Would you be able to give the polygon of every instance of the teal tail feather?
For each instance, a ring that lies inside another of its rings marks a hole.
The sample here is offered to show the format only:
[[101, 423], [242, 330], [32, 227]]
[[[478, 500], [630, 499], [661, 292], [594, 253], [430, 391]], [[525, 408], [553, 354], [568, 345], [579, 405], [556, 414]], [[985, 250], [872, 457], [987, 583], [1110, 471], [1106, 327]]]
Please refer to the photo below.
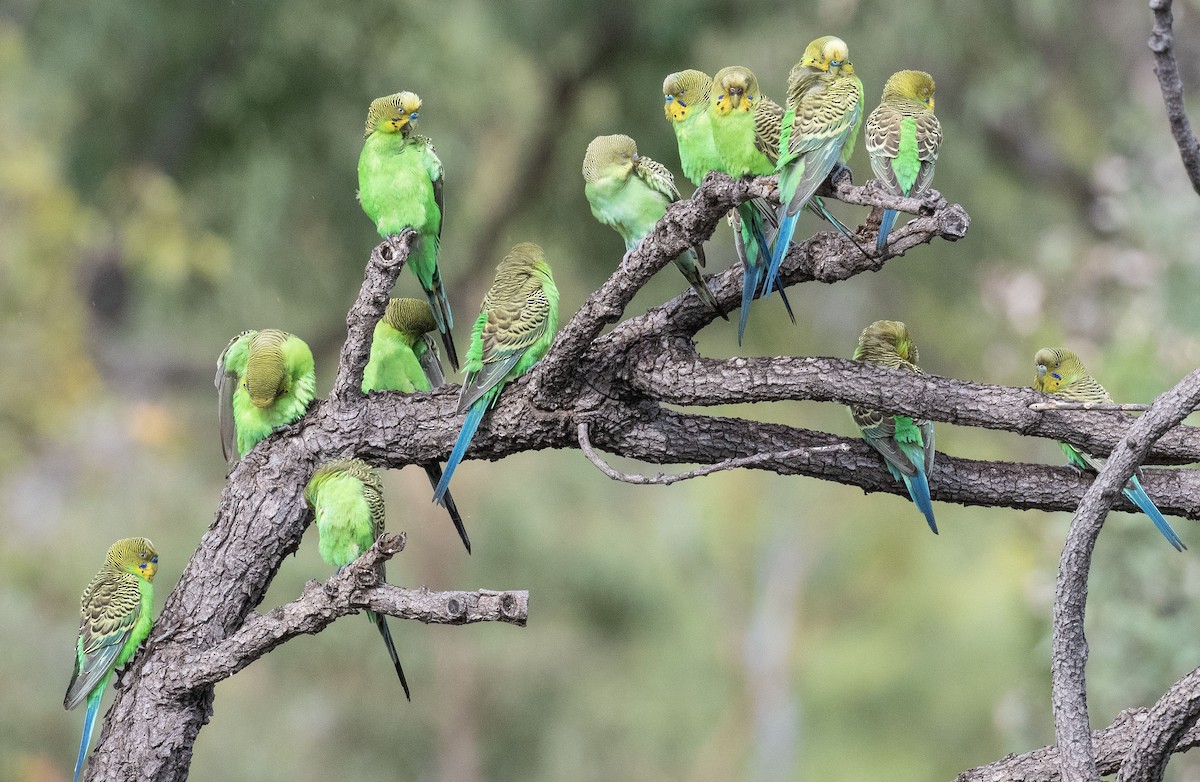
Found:
[[73, 782], [79, 782], [80, 776], [83, 769], [96, 719], [104, 691], [108, 681], [107, 675], [88, 697], [81, 742], [74, 771]]
[[1123, 491], [1124, 496], [1132, 502], [1150, 518], [1160, 532], [1176, 550], [1182, 552], [1186, 548], [1179, 536], [1145, 492], [1138, 477], [1134, 475], [1131, 479], [1130, 483]]
[[479, 425], [492, 397], [488, 394], [474, 403], [468, 410], [462, 428], [451, 453], [447, 461], [441, 478], [436, 485], [434, 493], [434, 501], [442, 504], [455, 469], [461, 461]]
[[760, 264], [752, 264], [748, 261], [743, 263], [743, 286], [741, 308], [739, 317], [738, 342], [741, 346], [751, 304], [760, 285], [761, 280], [765, 270]]
[[797, 213], [783, 216], [780, 222], [779, 230], [775, 237], [775, 243], [771, 252], [767, 278], [763, 283], [773, 288], [775, 287], [780, 267], [790, 245], [792, 237], [801, 212]]
[[927, 479], [925, 473], [919, 470], [915, 476], [902, 476], [910, 497], [924, 516], [930, 528], [935, 535], [939, 533], [935, 522]]
[[[471, 543], [461, 516], [450, 493], [447, 491], [444, 496], [443, 506], [448, 512], [459, 536], [469, 555], [471, 552]], [[431, 485], [436, 488], [441, 480], [443, 474], [441, 466], [434, 462], [423, 466]]]
[[459, 362], [451, 331], [453, 324], [453, 320], [448, 301], [444, 289], [440, 283], [440, 278], [435, 277], [433, 288], [425, 291], [437, 328], [449, 360], [454, 371], [459, 371]]
[[411, 701], [410, 690], [395, 648], [385, 616], [371, 611], [366, 611], [367, 617], [377, 628], [384, 641], [407, 700]]
[[889, 234], [893, 227], [898, 216], [898, 211], [889, 209], [884, 211], [881, 219], [878, 237], [876, 244], [876, 250], [881, 251], [885, 248]]

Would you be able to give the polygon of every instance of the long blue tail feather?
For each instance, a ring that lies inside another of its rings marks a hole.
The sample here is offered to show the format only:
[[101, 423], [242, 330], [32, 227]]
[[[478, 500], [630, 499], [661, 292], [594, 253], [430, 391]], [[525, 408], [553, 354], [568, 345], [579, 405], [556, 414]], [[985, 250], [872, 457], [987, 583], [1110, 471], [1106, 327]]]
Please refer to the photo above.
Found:
[[491, 399], [490, 393], [479, 399], [469, 408], [459, 435], [443, 470], [443, 474], [435, 489], [433, 498], [435, 502], [442, 503], [455, 469], [461, 461], [478, 427]]
[[739, 317], [738, 342], [741, 346], [750, 308], [761, 279], [764, 269], [761, 265], [753, 265], [744, 262], [743, 269], [743, 285], [741, 309]]
[[775, 242], [771, 252], [767, 278], [764, 284], [774, 288], [780, 267], [789, 247], [800, 213], [798, 212], [781, 218], [779, 229], [775, 237]]
[[928, 524], [934, 534], [939, 534], [934, 517], [927, 479], [924, 472], [919, 471], [913, 477], [903, 476], [905, 485], [912, 500], [925, 517]]
[[1124, 496], [1136, 505], [1151, 519], [1160, 532], [1177, 551], [1184, 551], [1186, 547], [1175, 531], [1146, 493], [1139, 480], [1135, 474], [1131, 479], [1130, 485], [1123, 489]]
[[73, 782], [79, 782], [80, 776], [83, 769], [95, 722], [99, 709], [104, 691], [108, 681], [107, 675], [89, 696], [87, 700], [87, 706], [81, 741], [74, 772]]
[[881, 220], [876, 245], [876, 250], [883, 250], [886, 246], [888, 237], [893, 227], [898, 216], [898, 212], [895, 210], [884, 210]]

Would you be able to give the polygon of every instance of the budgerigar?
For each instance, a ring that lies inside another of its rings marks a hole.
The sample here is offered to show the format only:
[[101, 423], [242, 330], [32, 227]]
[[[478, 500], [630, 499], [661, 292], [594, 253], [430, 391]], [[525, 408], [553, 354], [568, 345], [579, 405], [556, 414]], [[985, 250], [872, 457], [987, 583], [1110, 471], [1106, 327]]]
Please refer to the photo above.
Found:
[[[319, 538], [319, 553], [325, 561], [340, 571], [356, 559], [371, 546], [384, 531], [385, 515], [381, 481], [377, 473], [359, 459], [345, 458], [324, 463], [314, 473], [305, 489], [305, 502], [313, 512]], [[366, 615], [382, 637], [406, 697], [411, 700], [409, 688], [384, 615], [367, 610]], [[384, 581], [384, 567], [381, 563], [378, 574], [380, 582]]]
[[[935, 83], [929, 73], [913, 70], [895, 72], [886, 82], [880, 104], [868, 117], [865, 124], [865, 141], [874, 174], [887, 192], [897, 195], [916, 197], [927, 191], [933, 177], [941, 139], [940, 123], [934, 113]], [[884, 210], [876, 244], [877, 250], [883, 250], [898, 213], [894, 210]]]
[[[1086, 369], [1076, 354], [1064, 348], [1042, 348], [1035, 356], [1036, 375], [1032, 387], [1044, 393], [1067, 400], [1080, 402], [1109, 403], [1113, 401], [1105, 389]], [[1186, 547], [1176, 532], [1146, 493], [1141, 483], [1139, 467], [1122, 490], [1123, 495], [1145, 513], [1176, 550], [1183, 551]], [[1103, 460], [1065, 442], [1059, 443], [1071, 465], [1080, 470], [1096, 473], [1103, 467]]]
[[[779, 148], [780, 123], [784, 113], [781, 107], [762, 94], [756, 77], [749, 69], [741, 66], [728, 66], [714, 76], [710, 93], [709, 122], [721, 171], [733, 177], [771, 174], [774, 170]], [[742, 340], [751, 302], [760, 290], [765, 295], [770, 289], [765, 287], [768, 250], [767, 232], [774, 221], [768, 217], [769, 211], [762, 202], [750, 200], [738, 206], [740, 239], [739, 256], [743, 264], [743, 292], [739, 323], [739, 345]], [[781, 295], [790, 315], [791, 309], [781, 288]]]
[[557, 328], [559, 295], [541, 247], [532, 243], [520, 243], [513, 247], [497, 267], [495, 278], [483, 301], [480, 313], [475, 323], [464, 367], [466, 378], [460, 394], [458, 412], [466, 417], [434, 495], [435, 502], [445, 494], [454, 471], [464, 455], [486, 410], [495, 403], [508, 382], [527, 372], [549, 349]]
[[66, 710], [74, 709], [86, 700], [87, 706], [82, 736], [74, 771], [75, 782], [79, 780], [102, 698], [114, 670], [129, 661], [150, 632], [153, 619], [153, 581], [158, 565], [158, 555], [148, 538], [135, 537], [118, 540], [108, 549], [104, 565], [82, 593], [80, 627], [73, 674], [64, 701]]
[[[851, 408], [851, 414], [867, 442], [883, 456], [888, 470], [895, 479], [903, 481], [912, 500], [925, 517], [934, 534], [938, 532], [932, 508], [927, 477], [932, 471], [934, 463], [934, 432], [932, 422], [907, 416], [887, 413], [855, 406]], [[923, 371], [918, 366], [918, 351], [904, 323], [897, 321], [876, 321], [862, 331], [853, 356], [856, 360], [896, 369], [903, 369], [919, 374]]]
[[266, 436], [302, 417], [315, 396], [315, 373], [312, 353], [306, 343], [294, 335], [273, 328], [259, 331], [244, 331], [232, 340], [218, 358], [215, 384], [219, 394], [218, 408], [223, 454], [231, 466]]
[[[835, 166], [848, 164], [862, 121], [863, 87], [849, 60], [848, 46], [839, 37], [827, 36], [812, 41], [806, 48], [801, 60], [792, 69], [788, 80], [787, 110], [783, 119], [778, 163], [780, 200], [779, 228], [771, 255], [767, 283], [773, 281], [790, 244], [800, 214]], [[819, 213], [828, 213], [817, 204]]]
[[[679, 200], [680, 196], [670, 172], [663, 166], [648, 157], [638, 154], [635, 141], [629, 136], [617, 134], [596, 137], [587, 147], [582, 169], [585, 182], [584, 191], [593, 215], [598, 221], [615, 229], [623, 238], [627, 254], [632, 252], [663, 216], [668, 205]], [[727, 318], [705, 284], [699, 269], [705, 262], [702, 246], [698, 244], [674, 259], [674, 263], [702, 301], [723, 318]]]
[[[390, 390], [410, 393], [440, 388], [444, 380], [435, 342], [429, 335], [437, 329], [431, 308], [425, 300], [411, 298], [392, 298], [383, 316], [375, 327], [369, 359], [364, 371], [363, 392]], [[444, 504], [466, 549], [470, 554], [471, 544], [462, 519], [451, 495], [447, 492], [444, 498]], [[436, 487], [442, 476], [442, 469], [439, 463], [431, 462], [423, 465], [432, 486]]]
[[688, 179], [698, 188], [709, 171], [720, 168], [720, 162], [713, 140], [708, 111], [712, 78], [706, 73], [696, 70], [685, 70], [668, 75], [665, 79], [663, 86], [665, 116], [671, 124], [676, 136], [681, 168]]
[[427, 297], [452, 366], [457, 371], [458, 359], [451, 333], [453, 318], [439, 268], [440, 238], [444, 214], [443, 191], [443, 168], [430, 140], [414, 133], [422, 100], [413, 92], [400, 92], [373, 100], [368, 111], [363, 146], [358, 165], [359, 190], [358, 195], [362, 207], [385, 239], [412, 227], [418, 238], [412, 246], [407, 260]]

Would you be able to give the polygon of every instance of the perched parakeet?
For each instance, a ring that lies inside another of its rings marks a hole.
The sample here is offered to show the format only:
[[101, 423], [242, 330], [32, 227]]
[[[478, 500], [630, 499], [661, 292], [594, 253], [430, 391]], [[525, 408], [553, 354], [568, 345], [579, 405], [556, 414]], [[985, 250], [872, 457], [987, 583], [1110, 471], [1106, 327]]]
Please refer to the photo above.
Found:
[[[668, 205], [681, 199], [672, 174], [662, 165], [645, 156], [638, 155], [635, 141], [627, 135], [597, 136], [588, 146], [583, 163], [584, 191], [593, 215], [598, 221], [615, 229], [624, 240], [627, 253], [632, 252], [663, 216]], [[699, 270], [705, 262], [702, 246], [698, 244], [674, 259], [675, 264], [703, 302], [723, 318], [727, 318], [707, 287]]]
[[[323, 463], [314, 473], [305, 489], [305, 501], [313, 512], [319, 538], [319, 553], [326, 562], [341, 571], [369, 548], [384, 531], [385, 515], [381, 481], [377, 473], [361, 460], [346, 458]], [[390, 633], [385, 616], [366, 610], [366, 615], [382, 637], [407, 699], [411, 700], [409, 688]], [[378, 574], [379, 581], [384, 582], [384, 567], [381, 563]]]
[[541, 247], [533, 243], [520, 243], [513, 247], [497, 267], [495, 278], [483, 301], [480, 313], [474, 325], [464, 368], [466, 378], [460, 394], [458, 414], [467, 413], [463, 425], [434, 494], [435, 501], [441, 501], [456, 467], [463, 457], [486, 410], [493, 405], [508, 382], [527, 372], [549, 349], [557, 328], [559, 295]]
[[[836, 166], [848, 163], [862, 123], [863, 87], [848, 58], [848, 46], [839, 37], [827, 36], [812, 41], [806, 48], [801, 60], [792, 68], [788, 83], [787, 110], [782, 122], [778, 168], [781, 205], [778, 214], [779, 228], [772, 251], [766, 284], [774, 280], [791, 241], [801, 210], [812, 200], [817, 189]], [[827, 211], [817, 202], [818, 211], [827, 216]]]
[[273, 432], [297, 420], [304, 415], [315, 394], [315, 373], [312, 353], [304, 341], [289, 333], [273, 329], [244, 331], [232, 340], [218, 358], [215, 384], [219, 394], [218, 410], [223, 452], [230, 466], [250, 451], [253, 446]]
[[158, 554], [148, 539], [137, 537], [118, 540], [108, 549], [104, 565], [82, 593], [80, 627], [73, 675], [64, 699], [64, 706], [68, 711], [87, 701], [83, 732], [74, 772], [75, 782], [79, 780], [102, 697], [114, 670], [129, 661], [150, 632], [153, 619], [153, 581], [158, 565]]
[[[375, 327], [369, 359], [364, 371], [362, 392], [392, 390], [410, 393], [435, 389], [443, 385], [444, 379], [435, 342], [428, 334], [437, 329], [431, 308], [426, 301], [413, 298], [391, 298], [383, 316]], [[471, 544], [462, 519], [451, 495], [447, 491], [444, 504], [466, 549], [470, 554]], [[442, 476], [442, 468], [436, 461], [423, 465], [432, 486], [436, 487]]]
[[[888, 414], [855, 406], [851, 408], [851, 414], [867, 442], [883, 456], [888, 470], [895, 479], [903, 481], [912, 500], [925, 517], [931, 530], [937, 534], [927, 478], [934, 465], [934, 432], [932, 422], [901, 415]], [[918, 367], [918, 351], [904, 323], [897, 321], [876, 321], [866, 328], [860, 336], [853, 358], [860, 361], [921, 374], [922, 370]]]
[[[1109, 403], [1113, 401], [1105, 389], [1091, 376], [1075, 353], [1063, 348], [1042, 348], [1035, 356], [1036, 376], [1032, 387], [1044, 393], [1067, 400], [1079, 402]], [[1148, 516], [1176, 550], [1182, 551], [1186, 548], [1179, 536], [1145, 492], [1140, 479], [1141, 471], [1139, 467], [1121, 492]], [[1102, 468], [1104, 460], [1093, 456], [1065, 442], [1059, 443], [1071, 465], [1081, 470], [1097, 473]]]
[[[903, 70], [895, 73], [887, 80], [879, 106], [871, 112], [866, 121], [865, 141], [874, 174], [888, 193], [916, 198], [927, 190], [933, 178], [941, 137], [940, 123], [934, 113], [934, 81], [928, 73], [914, 70]], [[895, 210], [884, 210], [875, 247], [882, 251], [898, 214]]]
[[[756, 76], [748, 69], [740, 66], [728, 66], [715, 74], [710, 92], [709, 121], [720, 170], [733, 177], [773, 174], [779, 147], [780, 123], [784, 114], [783, 109], [761, 93]], [[775, 222], [765, 204], [751, 199], [738, 206], [739, 257], [743, 264], [743, 292], [739, 323], [739, 345], [742, 340], [751, 302], [762, 288], [764, 295], [769, 289], [764, 286], [769, 245], [767, 234]], [[779, 289], [790, 315], [791, 309], [781, 288]]]
[[452, 366], [458, 371], [458, 359], [452, 337], [453, 318], [438, 264], [444, 207], [443, 198], [443, 168], [430, 139], [414, 134], [422, 99], [412, 92], [401, 92], [372, 101], [367, 116], [363, 146], [358, 165], [359, 199], [364, 211], [375, 223], [379, 233], [384, 239], [412, 227], [419, 237], [412, 246], [407, 260], [427, 297]]
[[681, 167], [685, 175], [698, 188], [709, 171], [721, 169], [720, 159], [717, 154], [710, 125], [709, 106], [712, 78], [707, 74], [697, 70], [685, 70], [668, 75], [663, 83], [664, 103], [664, 112], [676, 135]]

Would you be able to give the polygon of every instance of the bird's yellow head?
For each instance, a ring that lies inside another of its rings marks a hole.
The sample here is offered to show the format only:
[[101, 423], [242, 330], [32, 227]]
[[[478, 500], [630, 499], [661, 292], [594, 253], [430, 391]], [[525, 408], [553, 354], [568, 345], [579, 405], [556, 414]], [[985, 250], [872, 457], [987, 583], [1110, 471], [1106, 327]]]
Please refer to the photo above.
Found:
[[1081, 361], [1076, 354], [1069, 350], [1061, 348], [1042, 348], [1035, 356], [1035, 366], [1036, 372], [1033, 387], [1044, 393], [1053, 394], [1083, 376], [1086, 372]]
[[730, 66], [719, 71], [713, 80], [711, 99], [711, 106], [719, 115], [727, 115], [735, 111], [754, 113], [761, 96], [756, 76], [748, 69], [740, 66]]
[[391, 298], [388, 304], [382, 320], [414, 343], [419, 337], [436, 329], [436, 323], [430, 306], [426, 300], [415, 298]]
[[158, 555], [153, 545], [147, 538], [139, 537], [118, 540], [109, 549], [106, 555], [106, 565], [115, 569], [133, 574], [152, 582], [158, 568]]
[[915, 365], [919, 364], [919, 353], [904, 323], [899, 321], [880, 320], [873, 323], [864, 329], [860, 336], [854, 355], [854, 359], [894, 366], [898, 364], [897, 359]]
[[917, 101], [924, 104], [932, 111], [934, 107], [935, 84], [931, 75], [923, 71], [905, 70], [894, 73], [886, 82], [883, 91], [883, 100], [896, 99], [903, 99]]
[[268, 407], [287, 391], [287, 375], [283, 350], [283, 343], [290, 337], [288, 333], [273, 329], [265, 329], [257, 332], [250, 343], [245, 374], [244, 385], [253, 404], [260, 409]]
[[388, 133], [400, 133], [406, 137], [410, 135], [418, 119], [422, 100], [414, 93], [405, 91], [373, 100], [367, 115], [364, 139], [376, 131]]
[[628, 177], [636, 167], [638, 159], [636, 143], [630, 136], [619, 134], [596, 137], [590, 142], [586, 151], [582, 169], [585, 180], [589, 183], [606, 176]]
[[815, 70], [830, 72], [835, 74], [848, 67], [848, 73], [853, 73], [853, 68], [848, 59], [849, 53], [847, 44], [841, 39], [835, 36], [825, 36], [811, 41], [804, 51], [799, 66]]
[[685, 120], [696, 107], [707, 106], [713, 79], [703, 72], [696, 70], [685, 70], [668, 75], [663, 83], [664, 111], [667, 121], [678, 122]]

